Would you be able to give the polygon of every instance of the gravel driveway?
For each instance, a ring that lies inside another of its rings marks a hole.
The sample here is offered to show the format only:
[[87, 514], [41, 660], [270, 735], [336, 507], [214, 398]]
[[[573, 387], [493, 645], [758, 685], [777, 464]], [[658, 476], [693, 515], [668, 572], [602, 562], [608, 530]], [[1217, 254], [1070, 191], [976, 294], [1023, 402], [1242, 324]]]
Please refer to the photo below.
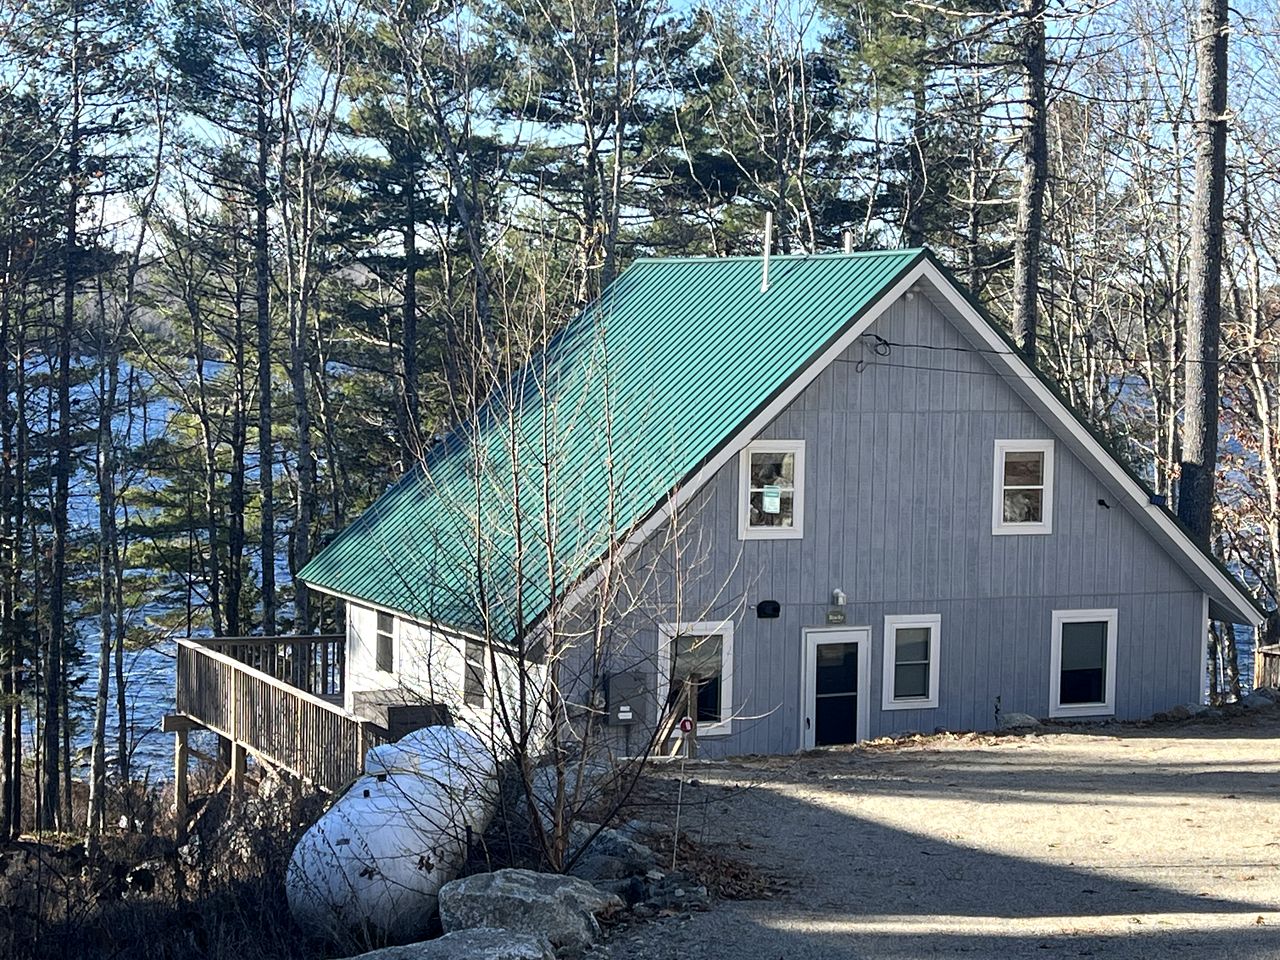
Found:
[[1151, 727], [1116, 726], [1038, 736], [932, 738], [913, 744], [686, 767], [684, 821], [694, 836], [752, 861], [785, 883], [784, 892], [771, 901], [721, 902], [688, 920], [665, 920], [620, 931], [604, 952], [608, 957], [652, 960], [965, 957], [1280, 958], [1280, 719], [1269, 713], [1224, 724]]

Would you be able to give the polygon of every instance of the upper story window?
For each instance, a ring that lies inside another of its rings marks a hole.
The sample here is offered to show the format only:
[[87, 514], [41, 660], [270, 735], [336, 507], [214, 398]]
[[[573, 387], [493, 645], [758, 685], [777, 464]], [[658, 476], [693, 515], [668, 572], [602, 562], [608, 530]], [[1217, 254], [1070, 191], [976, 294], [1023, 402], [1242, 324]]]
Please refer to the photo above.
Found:
[[741, 452], [739, 471], [739, 534], [741, 539], [798, 538], [803, 535], [803, 488], [804, 442], [799, 440], [764, 440], [751, 443]]
[[1052, 532], [1054, 442], [1050, 440], [996, 440], [995, 447], [993, 517], [993, 534], [1047, 534]]
[[376, 633], [375, 666], [378, 671], [387, 672], [394, 672], [394, 641], [396, 620], [394, 616], [388, 613], [377, 611], [376, 616]]
[[934, 708], [938, 706], [939, 675], [938, 671], [940, 628], [941, 618], [937, 615], [885, 616], [882, 707], [886, 710]]

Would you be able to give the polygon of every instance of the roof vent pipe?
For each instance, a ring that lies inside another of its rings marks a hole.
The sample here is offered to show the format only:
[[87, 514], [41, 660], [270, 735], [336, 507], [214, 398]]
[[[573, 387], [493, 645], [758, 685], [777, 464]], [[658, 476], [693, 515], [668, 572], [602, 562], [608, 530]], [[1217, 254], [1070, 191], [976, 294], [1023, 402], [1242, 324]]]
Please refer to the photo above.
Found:
[[766, 211], [765, 216], [763, 247], [761, 293], [767, 292], [769, 288], [769, 266], [772, 246], [773, 226], [773, 211]]
[[854, 237], [852, 229], [847, 229], [843, 232], [842, 241], [842, 249], [844, 254], [851, 254], [853, 251], [853, 243]]

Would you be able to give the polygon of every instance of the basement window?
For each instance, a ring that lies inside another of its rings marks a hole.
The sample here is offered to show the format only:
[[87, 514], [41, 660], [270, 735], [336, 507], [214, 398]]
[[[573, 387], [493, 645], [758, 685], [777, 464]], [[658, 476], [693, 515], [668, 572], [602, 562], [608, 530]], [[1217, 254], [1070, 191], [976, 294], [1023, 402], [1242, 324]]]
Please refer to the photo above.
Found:
[[803, 488], [804, 442], [799, 440], [771, 440], [751, 442], [741, 453], [739, 471], [739, 539], [800, 538], [803, 534]]
[[938, 707], [940, 618], [939, 615], [885, 616], [884, 639], [882, 705], [884, 710], [925, 709]]
[[1053, 478], [1053, 462], [1054, 444], [1053, 440], [997, 440], [995, 445], [992, 534], [1047, 534], [1052, 532]]
[[393, 672], [394, 666], [394, 650], [395, 618], [390, 614], [379, 611], [376, 615], [376, 639], [375, 662], [376, 669], [381, 672]]
[[1050, 697], [1050, 717], [1063, 717], [1111, 715], [1115, 712], [1115, 679], [1117, 636], [1117, 609], [1112, 609], [1054, 611], [1052, 619]]
[[476, 707], [483, 707], [485, 702], [485, 677], [486, 661], [484, 644], [479, 641], [469, 639], [465, 641], [464, 657], [463, 698], [466, 705]]
[[681, 715], [696, 716], [699, 736], [728, 734], [731, 730], [732, 679], [732, 622], [725, 621], [659, 625], [659, 667], [663, 694], [664, 714], [679, 701], [685, 690], [692, 687], [693, 707], [685, 707]]

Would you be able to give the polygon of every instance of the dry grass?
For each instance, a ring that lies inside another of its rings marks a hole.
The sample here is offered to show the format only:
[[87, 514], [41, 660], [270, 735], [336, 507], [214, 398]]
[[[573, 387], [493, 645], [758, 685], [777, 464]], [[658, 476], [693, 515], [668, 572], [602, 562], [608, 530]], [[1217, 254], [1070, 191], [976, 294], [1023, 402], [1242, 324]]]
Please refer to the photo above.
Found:
[[195, 957], [247, 960], [301, 960], [344, 952], [332, 945], [313, 941], [291, 921], [284, 892], [284, 878], [291, 849], [299, 834], [318, 811], [315, 799], [302, 801], [280, 792], [264, 800], [253, 794], [235, 803], [224, 795], [204, 801], [186, 843], [176, 842], [176, 825], [163, 811], [168, 805], [153, 791], [145, 804], [133, 797], [129, 810], [113, 810], [112, 819], [144, 810], [152, 815], [130, 819], [138, 831], [108, 835], [92, 859], [78, 837], [27, 837], [0, 852], [0, 956], [17, 960], [84, 960], [119, 957], [134, 960], [190, 960]]

